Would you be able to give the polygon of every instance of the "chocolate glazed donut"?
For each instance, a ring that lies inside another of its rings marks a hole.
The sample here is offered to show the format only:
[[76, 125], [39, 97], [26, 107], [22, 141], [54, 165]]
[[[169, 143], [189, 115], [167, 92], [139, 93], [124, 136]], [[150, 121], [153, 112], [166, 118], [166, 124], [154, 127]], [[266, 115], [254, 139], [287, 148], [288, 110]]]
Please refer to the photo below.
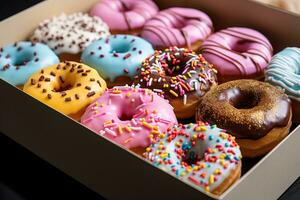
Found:
[[254, 157], [263, 155], [269, 151], [287, 135], [291, 124], [291, 104], [288, 96], [284, 94], [284, 92], [267, 83], [261, 82], [254, 80], [243, 79], [241, 80], [231, 81], [220, 85], [206, 94], [202, 99], [197, 109], [196, 118], [215, 124], [219, 127], [228, 130], [232, 135], [236, 136], [238, 142], [241, 147], [244, 156], [249, 157]]

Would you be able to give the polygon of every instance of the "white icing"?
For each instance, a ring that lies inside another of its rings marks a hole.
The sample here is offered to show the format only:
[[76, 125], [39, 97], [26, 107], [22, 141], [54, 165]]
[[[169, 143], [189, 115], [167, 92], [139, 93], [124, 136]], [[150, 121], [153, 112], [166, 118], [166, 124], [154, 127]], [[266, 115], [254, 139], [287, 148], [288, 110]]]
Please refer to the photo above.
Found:
[[87, 14], [80, 13], [76, 13], [69, 15], [63, 14], [56, 16], [51, 19], [48, 19], [41, 23], [37, 29], [34, 32], [31, 38], [32, 41], [36, 41], [41, 42], [47, 44], [51, 48], [58, 54], [65, 53], [76, 54], [81, 52], [92, 42], [102, 37], [106, 37], [110, 35], [109, 28], [99, 17], [92, 17]]

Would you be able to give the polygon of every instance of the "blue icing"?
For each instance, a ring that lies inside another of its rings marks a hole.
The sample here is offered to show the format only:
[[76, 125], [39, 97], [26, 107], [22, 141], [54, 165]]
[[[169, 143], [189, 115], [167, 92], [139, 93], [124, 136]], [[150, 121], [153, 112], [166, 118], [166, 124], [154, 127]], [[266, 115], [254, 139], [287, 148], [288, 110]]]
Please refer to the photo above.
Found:
[[113, 82], [117, 77], [126, 75], [132, 79], [137, 73], [138, 68], [146, 58], [154, 53], [154, 49], [153, 49], [151, 44], [145, 40], [139, 37], [130, 35], [113, 35], [106, 38], [102, 38], [94, 42], [85, 49], [82, 54], [81, 59], [84, 63], [96, 69], [103, 78], [109, 80]]
[[0, 54], [0, 77], [11, 84], [16, 86], [19, 85], [24, 85], [29, 77], [38, 70], [43, 68], [49, 66], [59, 63], [59, 59], [53, 51], [46, 45], [39, 43], [23, 42], [19, 42], [13, 45], [8, 45], [1, 49]]
[[300, 49], [295, 47], [289, 47], [280, 52], [273, 57], [266, 71], [265, 76], [266, 81], [276, 86], [278, 86], [284, 89], [286, 94], [289, 95], [290, 98], [295, 99], [300, 101]]

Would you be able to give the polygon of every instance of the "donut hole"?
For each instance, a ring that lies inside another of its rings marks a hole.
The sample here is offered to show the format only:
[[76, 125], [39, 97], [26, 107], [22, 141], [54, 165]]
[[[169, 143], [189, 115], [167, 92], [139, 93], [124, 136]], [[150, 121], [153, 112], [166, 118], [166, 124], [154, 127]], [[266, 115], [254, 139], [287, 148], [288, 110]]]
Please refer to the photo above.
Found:
[[33, 59], [33, 57], [30, 53], [26, 52], [25, 52], [21, 54], [16, 56], [15, 59], [14, 59], [12, 64], [16, 66], [20, 66], [25, 65]]
[[196, 145], [192, 146], [189, 141], [189, 143], [182, 144], [182, 150], [184, 151], [184, 155], [182, 159], [182, 161], [191, 166], [196, 164], [204, 157], [205, 147], [202, 145], [196, 143]]
[[127, 113], [127, 114], [124, 112], [122, 112], [120, 116], [117, 117], [122, 121], [128, 121], [132, 120], [134, 114], [132, 113]]
[[237, 109], [249, 109], [253, 108], [258, 105], [259, 101], [260, 101], [260, 97], [257, 93], [245, 91], [246, 92], [242, 92], [234, 98], [231, 99], [231, 104]]
[[117, 44], [112, 43], [111, 46], [110, 54], [111, 53], [125, 53], [129, 51], [130, 51], [131, 46], [129, 44], [123, 43], [122, 45], [120, 44], [119, 44], [115, 43]]
[[71, 89], [74, 87], [70, 84], [66, 84], [68, 85], [65, 84], [64, 85], [60, 85], [60, 87], [56, 88], [55, 87], [53, 91], [56, 92], [63, 92]]
[[236, 52], [243, 53], [248, 51], [249, 49], [250, 44], [251, 46], [251, 42], [247, 40], [240, 40], [238, 41], [231, 46], [231, 50]]
[[131, 10], [132, 10], [132, 5], [130, 4], [126, 4], [121, 1], [119, 2], [121, 2], [121, 6], [118, 7], [118, 11], [121, 12], [127, 12]]
[[176, 23], [172, 23], [172, 28], [179, 29], [183, 29], [186, 25], [186, 24], [182, 22], [176, 21]]
[[64, 81], [62, 82], [59, 77], [58, 80], [56, 82], [52, 91], [55, 92], [63, 92], [71, 89], [75, 86], [77, 85], [78, 86], [75, 79], [74, 78], [74, 77], [66, 75], [66, 76], [60, 78]]

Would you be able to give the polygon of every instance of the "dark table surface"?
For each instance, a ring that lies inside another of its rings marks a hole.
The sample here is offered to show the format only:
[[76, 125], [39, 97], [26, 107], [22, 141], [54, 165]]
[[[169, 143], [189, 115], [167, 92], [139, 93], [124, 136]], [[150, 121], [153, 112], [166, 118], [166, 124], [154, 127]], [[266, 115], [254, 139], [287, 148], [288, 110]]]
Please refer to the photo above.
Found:
[[[0, 200], [34, 200], [75, 199], [80, 199], [99, 200], [103, 198], [86, 187], [36, 156], [1, 133], [0, 134]], [[16, 13], [41, 1], [42, 0], [11, 0], [0, 6], [0, 21]], [[300, 177], [280, 198], [282, 200], [300, 200]]]

